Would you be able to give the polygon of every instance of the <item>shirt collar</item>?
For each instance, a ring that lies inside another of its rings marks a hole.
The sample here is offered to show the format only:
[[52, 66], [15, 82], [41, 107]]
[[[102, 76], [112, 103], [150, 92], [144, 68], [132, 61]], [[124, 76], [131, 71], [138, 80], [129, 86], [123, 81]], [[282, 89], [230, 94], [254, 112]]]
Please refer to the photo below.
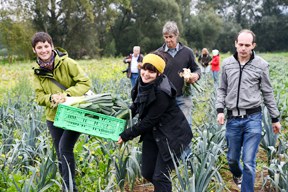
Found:
[[[169, 49], [167, 45], [165, 43], [164, 51], [167, 52], [169, 51]], [[179, 50], [179, 43], [178, 42], [175, 49], [177, 53]]]

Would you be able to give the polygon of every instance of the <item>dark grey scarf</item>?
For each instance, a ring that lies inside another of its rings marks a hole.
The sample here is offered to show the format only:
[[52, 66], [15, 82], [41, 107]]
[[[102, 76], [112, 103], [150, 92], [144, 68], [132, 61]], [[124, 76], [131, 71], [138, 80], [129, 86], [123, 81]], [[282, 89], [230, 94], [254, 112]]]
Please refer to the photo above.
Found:
[[141, 117], [145, 109], [150, 103], [154, 101], [156, 97], [155, 94], [156, 88], [160, 83], [162, 81], [162, 77], [160, 76], [158, 77], [157, 77], [155, 81], [152, 82], [147, 84], [143, 83], [141, 78], [138, 79], [137, 95], [134, 101], [134, 104], [136, 104], [138, 109], [139, 116]]

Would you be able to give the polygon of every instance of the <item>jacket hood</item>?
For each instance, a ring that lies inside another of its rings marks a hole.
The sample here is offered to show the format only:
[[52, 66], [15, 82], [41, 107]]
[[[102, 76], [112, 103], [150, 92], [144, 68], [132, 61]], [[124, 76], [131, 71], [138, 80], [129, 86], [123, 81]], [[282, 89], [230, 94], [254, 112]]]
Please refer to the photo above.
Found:
[[68, 58], [68, 53], [65, 49], [58, 47], [54, 49], [54, 53], [56, 54], [54, 62], [54, 68], [60, 67], [58, 66], [63, 62], [59, 62], [61, 61], [67, 58]]
[[163, 75], [162, 81], [159, 86], [159, 90], [160, 89], [171, 97], [176, 97], [176, 93], [177, 93], [176, 89], [172, 83], [171, 82], [166, 75]]

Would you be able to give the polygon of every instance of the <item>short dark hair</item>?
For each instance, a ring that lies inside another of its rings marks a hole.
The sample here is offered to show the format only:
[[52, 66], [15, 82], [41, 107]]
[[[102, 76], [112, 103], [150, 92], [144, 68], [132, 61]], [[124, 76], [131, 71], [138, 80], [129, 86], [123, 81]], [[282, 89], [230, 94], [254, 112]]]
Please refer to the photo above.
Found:
[[241, 33], [247, 33], [251, 34], [253, 38], [252, 43], [255, 43], [256, 41], [256, 36], [251, 30], [247, 29], [244, 29], [240, 31], [237, 35], [235, 39], [236, 42], [238, 42], [238, 38]]
[[149, 63], [144, 63], [141, 68], [142, 69], [152, 71], [156, 73], [160, 73], [156, 68], [155, 66]]
[[53, 43], [51, 36], [48, 33], [44, 32], [37, 32], [33, 35], [31, 43], [33, 48], [35, 48], [36, 44], [39, 42], [43, 42], [43, 43], [47, 41], [52, 47]]

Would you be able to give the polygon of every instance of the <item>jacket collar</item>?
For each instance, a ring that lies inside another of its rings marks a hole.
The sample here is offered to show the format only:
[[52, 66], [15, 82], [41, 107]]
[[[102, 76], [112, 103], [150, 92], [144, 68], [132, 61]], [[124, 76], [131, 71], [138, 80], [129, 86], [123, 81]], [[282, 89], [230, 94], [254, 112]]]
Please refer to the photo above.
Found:
[[[252, 52], [252, 53], [248, 62], [247, 63], [254, 59], [255, 57], [255, 53], [253, 49]], [[238, 56], [238, 52], [236, 51], [233, 56], [234, 57], [236, 61], [238, 61], [239, 64]]]

